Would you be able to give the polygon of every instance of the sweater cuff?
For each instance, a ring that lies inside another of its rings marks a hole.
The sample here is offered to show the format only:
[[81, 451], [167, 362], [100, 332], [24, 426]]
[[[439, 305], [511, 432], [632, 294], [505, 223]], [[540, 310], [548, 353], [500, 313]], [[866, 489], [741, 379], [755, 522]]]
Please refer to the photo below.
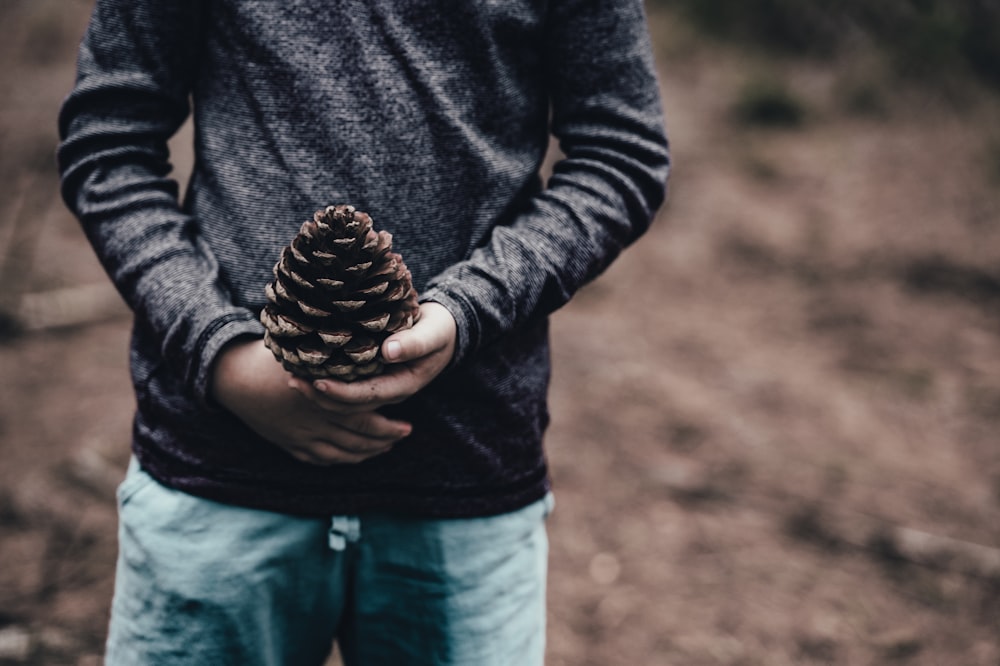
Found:
[[455, 320], [456, 324], [456, 336], [455, 349], [450, 366], [454, 366], [460, 363], [472, 353], [479, 344], [479, 330], [478, 319], [470, 304], [463, 298], [457, 294], [446, 290], [443, 286], [434, 286], [419, 296], [419, 302], [433, 301], [441, 305], [449, 311]]
[[216, 356], [223, 347], [234, 339], [244, 336], [263, 337], [264, 328], [255, 315], [248, 310], [225, 315], [214, 320], [201, 335], [197, 351], [198, 365], [193, 374], [193, 385], [196, 398], [202, 406], [211, 407], [217, 406], [210, 395], [211, 377]]

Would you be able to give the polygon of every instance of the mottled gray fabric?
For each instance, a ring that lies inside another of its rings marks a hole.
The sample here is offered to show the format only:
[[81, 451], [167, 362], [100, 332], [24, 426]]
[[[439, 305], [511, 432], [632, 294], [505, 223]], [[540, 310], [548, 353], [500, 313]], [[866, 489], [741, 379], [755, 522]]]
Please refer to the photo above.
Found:
[[[80, 49], [78, 79], [60, 114], [63, 195], [135, 316], [131, 361], [138, 402], [133, 447], [144, 468], [165, 484], [216, 500], [301, 514], [394, 510], [433, 516], [487, 515], [516, 508], [544, 496], [548, 485], [542, 448], [549, 366], [546, 318], [645, 230], [663, 197], [669, 157], [641, 0], [566, 0], [99, 0]], [[257, 318], [278, 252], [315, 209], [333, 203], [353, 203], [394, 235], [394, 246], [406, 259], [422, 298], [446, 305], [459, 325], [454, 365], [415, 398], [386, 412], [414, 422], [414, 434], [389, 453], [360, 464], [322, 468], [302, 464], [257, 436], [206, 396], [212, 362], [222, 346], [240, 335], [263, 335]], [[197, 163], [181, 207], [165, 143], [187, 117], [193, 99]], [[544, 190], [537, 174], [552, 130], [565, 154]]]

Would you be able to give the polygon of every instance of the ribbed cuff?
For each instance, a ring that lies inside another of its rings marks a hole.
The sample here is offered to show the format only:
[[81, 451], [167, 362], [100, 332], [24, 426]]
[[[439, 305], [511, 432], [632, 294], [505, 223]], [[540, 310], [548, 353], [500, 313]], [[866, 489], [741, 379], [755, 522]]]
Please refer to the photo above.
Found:
[[445, 307], [452, 315], [456, 323], [456, 340], [454, 353], [450, 366], [454, 366], [460, 363], [472, 353], [478, 345], [479, 339], [479, 331], [478, 320], [470, 304], [463, 298], [445, 289], [440, 285], [429, 289], [418, 297], [421, 302], [433, 301]]
[[226, 314], [214, 320], [200, 336], [197, 350], [199, 365], [194, 374], [193, 383], [196, 397], [203, 406], [210, 407], [216, 406], [210, 395], [211, 376], [216, 356], [223, 347], [234, 339], [243, 336], [264, 337], [264, 328], [255, 315], [248, 310]]

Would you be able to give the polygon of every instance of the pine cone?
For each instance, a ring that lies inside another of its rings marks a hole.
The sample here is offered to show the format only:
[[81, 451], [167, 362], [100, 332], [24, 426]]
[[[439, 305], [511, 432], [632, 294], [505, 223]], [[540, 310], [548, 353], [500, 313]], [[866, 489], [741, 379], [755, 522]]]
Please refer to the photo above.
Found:
[[337, 205], [316, 211], [311, 221], [306, 221], [274, 267], [275, 279], [266, 288], [268, 303], [261, 313], [266, 345], [289, 372], [304, 379], [333, 378], [345, 381], [375, 375], [382, 371], [381, 344], [390, 334], [411, 327], [419, 317], [419, 306], [410, 273], [399, 254], [391, 252], [391, 233], [373, 230], [371, 216], [348, 205]]

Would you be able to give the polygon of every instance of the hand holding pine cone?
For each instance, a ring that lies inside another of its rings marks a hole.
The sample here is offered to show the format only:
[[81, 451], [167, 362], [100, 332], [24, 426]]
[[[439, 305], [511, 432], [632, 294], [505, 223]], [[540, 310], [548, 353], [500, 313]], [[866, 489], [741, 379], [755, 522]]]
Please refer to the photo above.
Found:
[[285, 369], [303, 379], [333, 378], [345, 381], [376, 375], [383, 370], [380, 345], [392, 333], [411, 327], [419, 317], [419, 306], [410, 273], [400, 255], [391, 251], [391, 234], [373, 230], [371, 217], [349, 205], [338, 205], [319, 210], [304, 224], [289, 246], [285, 247], [274, 269], [275, 279], [265, 288], [268, 301], [260, 316], [265, 329], [265, 343]]

